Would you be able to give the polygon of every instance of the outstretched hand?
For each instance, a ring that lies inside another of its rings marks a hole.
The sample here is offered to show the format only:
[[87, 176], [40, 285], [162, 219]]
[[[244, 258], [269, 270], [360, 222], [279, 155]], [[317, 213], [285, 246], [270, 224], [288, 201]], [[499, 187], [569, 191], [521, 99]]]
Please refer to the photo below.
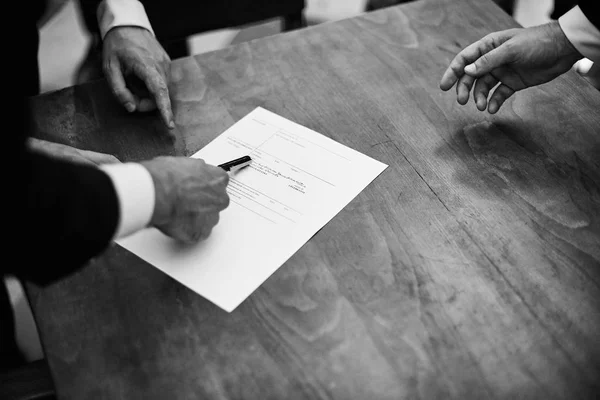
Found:
[[[517, 91], [548, 82], [569, 70], [576, 61], [583, 57], [572, 45], [564, 34], [557, 21], [543, 25], [529, 28], [513, 29], [491, 33], [480, 40], [468, 46], [455, 56], [440, 81], [440, 88], [445, 91], [456, 85], [457, 100], [460, 105], [467, 104], [472, 88], [474, 101], [480, 111], [488, 110], [491, 114], [496, 113], [505, 101]], [[493, 93], [488, 97], [493, 88]]]

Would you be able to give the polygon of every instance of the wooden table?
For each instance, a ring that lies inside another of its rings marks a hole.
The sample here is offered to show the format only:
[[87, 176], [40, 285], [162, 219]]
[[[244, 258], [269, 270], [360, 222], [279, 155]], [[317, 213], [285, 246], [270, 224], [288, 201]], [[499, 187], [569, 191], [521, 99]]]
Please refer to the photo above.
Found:
[[517, 94], [495, 117], [477, 111], [474, 105], [459, 107], [453, 93], [440, 92], [437, 84], [447, 64], [459, 50], [489, 32], [516, 25], [490, 1], [418, 1], [351, 19], [254, 41], [173, 63], [171, 89], [177, 124], [176, 140], [170, 140], [156, 115], [128, 115], [115, 103], [103, 81], [44, 95], [34, 100], [40, 137], [117, 155], [121, 160], [139, 160], [162, 154], [190, 155], [259, 105], [388, 164], [389, 168], [346, 207], [233, 313], [226, 313], [117, 245], [68, 279], [44, 289], [29, 287], [31, 302], [60, 399], [284, 399], [307, 398], [370, 399], [595, 398], [600, 389], [600, 93], [571, 72], [549, 84]]

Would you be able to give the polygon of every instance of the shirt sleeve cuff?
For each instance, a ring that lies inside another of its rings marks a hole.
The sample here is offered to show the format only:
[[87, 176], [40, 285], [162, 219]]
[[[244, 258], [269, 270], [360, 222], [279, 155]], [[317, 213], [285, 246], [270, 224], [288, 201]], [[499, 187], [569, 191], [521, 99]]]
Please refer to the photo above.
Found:
[[147, 169], [140, 164], [134, 163], [126, 163], [122, 164], [107, 164], [99, 167], [108, 174], [112, 181], [118, 198], [120, 215], [117, 230], [114, 239], [122, 238], [147, 227], [150, 222], [154, 210], [155, 202], [155, 190], [153, 181], [151, 176]]
[[600, 62], [600, 32], [589, 20], [581, 10], [578, 5], [560, 17], [558, 21], [564, 33], [568, 39], [581, 54], [583, 56], [595, 62]]
[[149, 30], [154, 36], [154, 32], [145, 11], [143, 4], [137, 0], [103, 0], [98, 7], [97, 12], [97, 16], [99, 28], [102, 39], [104, 39], [105, 35], [112, 29], [119, 26], [136, 26]]

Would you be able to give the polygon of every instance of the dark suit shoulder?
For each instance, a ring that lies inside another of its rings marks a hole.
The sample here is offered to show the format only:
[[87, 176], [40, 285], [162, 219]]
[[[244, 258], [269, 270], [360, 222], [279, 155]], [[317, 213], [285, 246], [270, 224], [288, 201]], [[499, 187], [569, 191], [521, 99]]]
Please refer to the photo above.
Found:
[[600, 5], [598, 0], [583, 0], [578, 2], [579, 7], [585, 15], [596, 28], [600, 31]]

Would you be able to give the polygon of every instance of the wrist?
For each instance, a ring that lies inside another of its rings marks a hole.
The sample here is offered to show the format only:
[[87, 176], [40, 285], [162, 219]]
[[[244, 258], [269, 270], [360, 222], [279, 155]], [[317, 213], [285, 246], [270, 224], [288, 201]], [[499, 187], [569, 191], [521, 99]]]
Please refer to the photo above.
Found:
[[170, 181], [168, 170], [160, 167], [157, 163], [152, 160], [141, 162], [141, 163], [149, 172], [153, 182], [155, 191], [154, 194], [155, 197], [154, 208], [149, 225], [154, 226], [158, 226], [167, 222], [171, 213], [170, 206], [170, 202], [168, 198], [169, 191], [165, 184]]
[[98, 5], [97, 14], [98, 23], [102, 39], [104, 39], [107, 33], [115, 27], [124, 26], [134, 26], [144, 28], [153, 34], [152, 28], [142, 3], [136, 0], [132, 1], [104, 0]]
[[558, 21], [553, 21], [548, 24], [551, 34], [552, 40], [555, 41], [560, 59], [568, 60], [571, 65], [576, 64], [574, 63], [583, 58], [583, 56], [571, 42], [568, 38], [560, 25]]
[[122, 238], [147, 227], [151, 218], [155, 206], [154, 191], [154, 184], [148, 169], [138, 163], [125, 163], [121, 164], [105, 164], [99, 167], [102, 170], [109, 176], [113, 184], [119, 205], [119, 220], [116, 231], [113, 238]]
[[124, 37], [128, 36], [128, 32], [135, 34], [148, 35], [154, 38], [154, 34], [146, 28], [140, 26], [130, 25], [118, 25], [120, 26], [115, 26], [108, 30], [104, 37], [105, 41], [109, 35], [112, 36]]

